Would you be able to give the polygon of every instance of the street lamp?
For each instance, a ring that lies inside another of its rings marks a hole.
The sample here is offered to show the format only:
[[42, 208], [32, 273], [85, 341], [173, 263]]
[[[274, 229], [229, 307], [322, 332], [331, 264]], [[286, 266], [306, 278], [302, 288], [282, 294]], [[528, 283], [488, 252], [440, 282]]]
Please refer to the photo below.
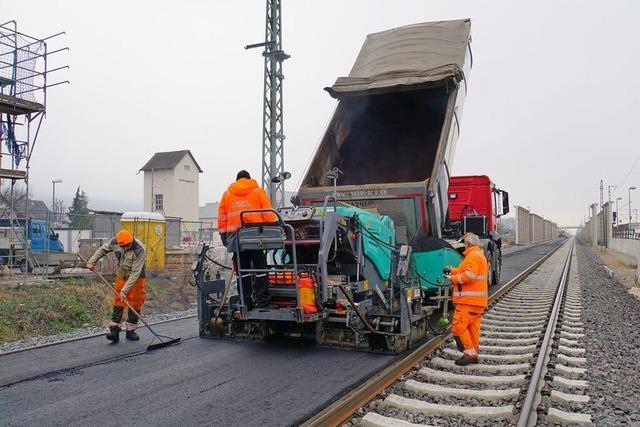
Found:
[[616, 228], [619, 224], [619, 219], [620, 213], [619, 215], [618, 201], [624, 199], [621, 197], [617, 197], [616, 200]]
[[53, 191], [52, 200], [52, 206], [53, 220], [55, 223], [55, 185], [63, 182], [63, 180], [61, 179], [54, 179], [56, 180], [52, 180]]
[[629, 204], [628, 202], [629, 208], [629, 223], [633, 222], [632, 221], [631, 210], [631, 191], [636, 189], [636, 187], [634, 186], [632, 186], [628, 188], [629, 200]]

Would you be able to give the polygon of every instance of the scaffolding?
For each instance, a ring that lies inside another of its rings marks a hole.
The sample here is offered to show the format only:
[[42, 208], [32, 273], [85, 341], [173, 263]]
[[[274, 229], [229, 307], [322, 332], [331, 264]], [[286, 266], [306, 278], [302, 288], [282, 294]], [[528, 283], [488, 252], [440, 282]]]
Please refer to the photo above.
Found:
[[[50, 63], [52, 56], [68, 50], [68, 47], [50, 49], [49, 43], [66, 33], [62, 32], [43, 38], [37, 38], [19, 31], [17, 21], [11, 20], [0, 25], [0, 189], [6, 180], [10, 180], [10, 193], [8, 197], [3, 197], [2, 203], [9, 204], [7, 216], [11, 224], [11, 236], [17, 236], [18, 243], [9, 242], [10, 250], [17, 246], [26, 252], [30, 252], [28, 233], [29, 205], [29, 176], [30, 162], [47, 109], [48, 88], [70, 83], [66, 80], [52, 80], [57, 72], [70, 68], [66, 65], [51, 67]], [[24, 181], [24, 202], [24, 208], [15, 205], [15, 187], [17, 181]], [[26, 220], [27, 225], [21, 227], [17, 220], [16, 211]], [[13, 257], [9, 257], [7, 264], [11, 267]], [[13, 226], [25, 229], [17, 233]]]

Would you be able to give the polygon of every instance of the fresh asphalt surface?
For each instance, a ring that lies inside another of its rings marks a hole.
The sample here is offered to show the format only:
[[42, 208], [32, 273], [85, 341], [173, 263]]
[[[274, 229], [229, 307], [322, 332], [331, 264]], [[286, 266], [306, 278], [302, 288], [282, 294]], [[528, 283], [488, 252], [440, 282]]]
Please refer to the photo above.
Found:
[[490, 289], [490, 295], [516, 276], [555, 248], [559, 247], [566, 239], [555, 240], [533, 245], [505, 248], [503, 255], [503, 263], [499, 286], [495, 286]]
[[[136, 343], [123, 340], [118, 345], [110, 345], [103, 336], [70, 342], [37, 350], [30, 350], [0, 357], [0, 425], [188, 425], [192, 424], [254, 426], [297, 424], [343, 393], [351, 389], [392, 361], [393, 356], [320, 348], [296, 341], [252, 342], [201, 339], [197, 338], [197, 322], [194, 318], [156, 325], [158, 333], [182, 337], [182, 344], [146, 353], [142, 353], [151, 338], [147, 330], [140, 329], [142, 340]], [[554, 242], [505, 251], [501, 284], [506, 282], [558, 245]]]

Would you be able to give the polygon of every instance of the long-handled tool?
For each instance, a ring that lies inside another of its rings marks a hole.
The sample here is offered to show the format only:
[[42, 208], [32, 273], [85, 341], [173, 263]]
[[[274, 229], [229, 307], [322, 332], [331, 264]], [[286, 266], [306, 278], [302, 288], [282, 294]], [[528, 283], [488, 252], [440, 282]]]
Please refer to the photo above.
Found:
[[[121, 299], [132, 312], [137, 315], [139, 319], [147, 328], [154, 336], [154, 338], [148, 346], [146, 350], [149, 351], [157, 349], [178, 343], [181, 339], [181, 337], [175, 338], [159, 334], [154, 331], [146, 320], [131, 306], [127, 300], [123, 300]], [[105, 279], [103, 275], [94, 269], [91, 270], [114, 292], [116, 296], [119, 296], [119, 292]], [[80, 255], [78, 256], [86, 263], [88, 263], [86, 259]], [[158, 343], [152, 344], [155, 339], [161, 341]]]
[[220, 316], [223, 307], [226, 301], [233, 278], [235, 268], [232, 268], [228, 277], [225, 282], [225, 286], [222, 298], [221, 298], [219, 306], [215, 313], [215, 317], [211, 320], [210, 324], [210, 328], [219, 332], [219, 333], [223, 333], [222, 332], [223, 323], [219, 316]]

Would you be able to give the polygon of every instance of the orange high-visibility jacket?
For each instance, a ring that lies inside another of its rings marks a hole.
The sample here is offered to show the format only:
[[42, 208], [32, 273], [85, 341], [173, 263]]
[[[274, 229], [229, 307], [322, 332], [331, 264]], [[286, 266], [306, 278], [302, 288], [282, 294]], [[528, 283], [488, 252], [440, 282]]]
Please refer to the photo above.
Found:
[[[218, 210], [218, 229], [221, 233], [225, 232], [230, 233], [238, 229], [241, 224], [240, 214], [244, 211], [260, 209], [272, 209], [271, 203], [264, 190], [260, 187], [254, 179], [241, 178], [229, 186], [227, 191], [223, 195]], [[245, 223], [275, 222], [277, 219], [274, 213], [250, 213], [243, 216]]]
[[464, 258], [460, 265], [456, 268], [451, 268], [451, 281], [453, 285], [453, 300], [454, 304], [463, 304], [486, 307], [488, 303], [488, 264], [483, 249], [477, 246], [471, 246], [463, 252]]

